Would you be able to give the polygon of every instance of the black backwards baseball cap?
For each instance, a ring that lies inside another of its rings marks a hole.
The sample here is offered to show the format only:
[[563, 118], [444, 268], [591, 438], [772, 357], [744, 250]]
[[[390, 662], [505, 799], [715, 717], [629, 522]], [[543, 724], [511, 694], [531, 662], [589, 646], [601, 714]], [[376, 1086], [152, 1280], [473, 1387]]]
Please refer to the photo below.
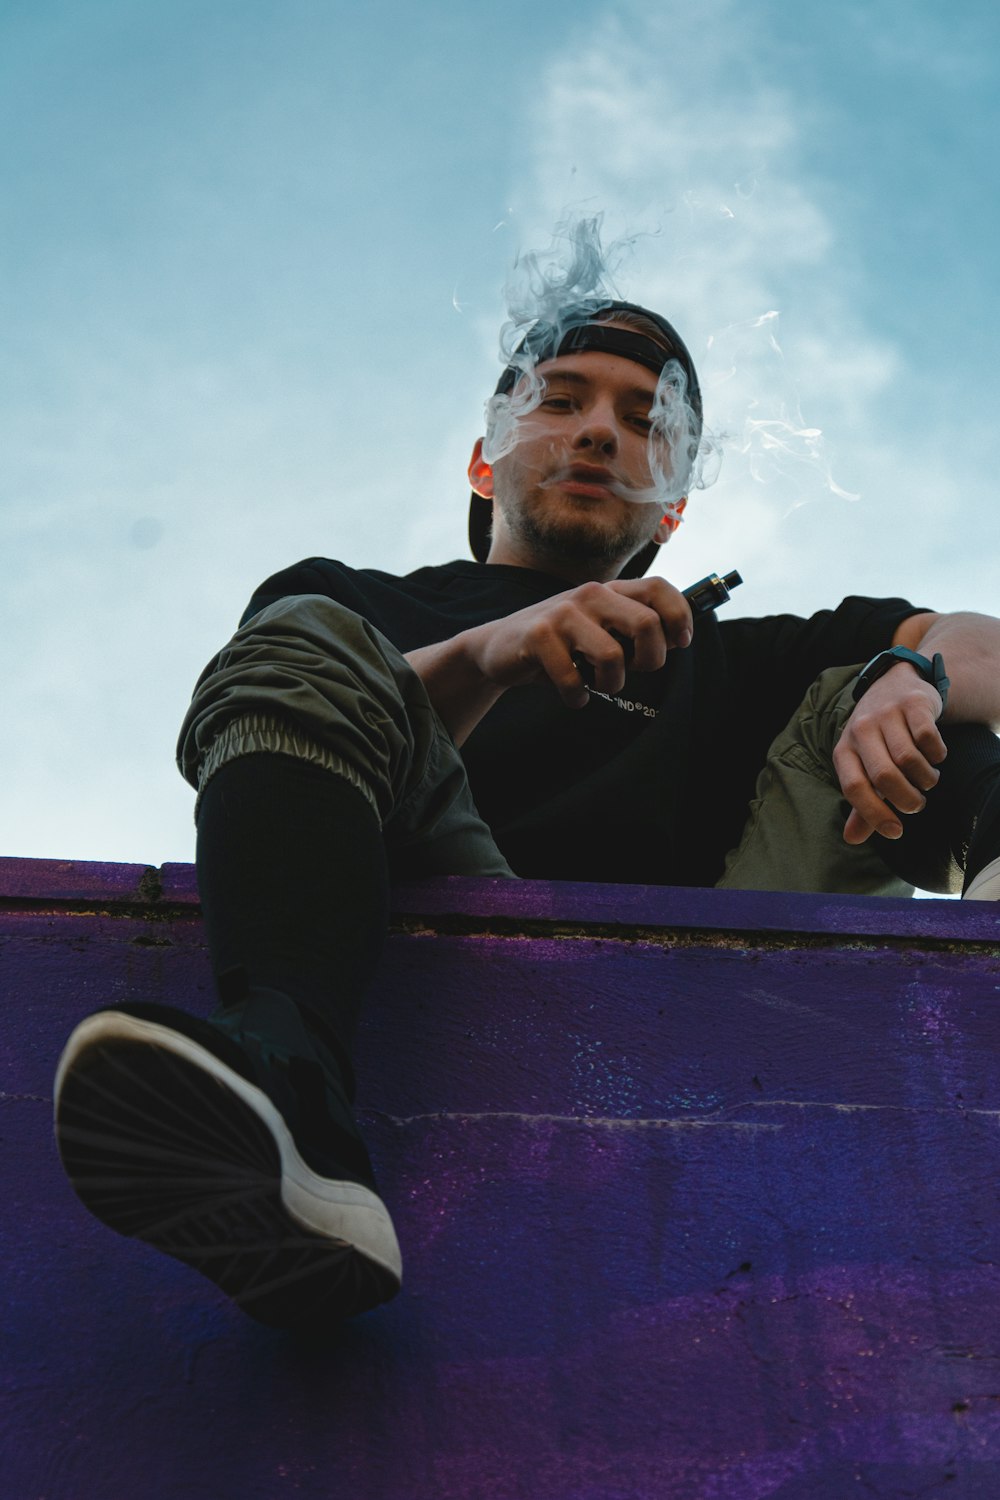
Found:
[[[678, 333], [664, 317], [634, 303], [600, 300], [570, 305], [557, 325], [541, 320], [530, 327], [514, 354], [528, 354], [533, 365], [574, 352], [595, 351], [618, 355], [648, 368], [659, 377], [668, 361], [677, 360], [686, 378], [686, 400], [695, 415], [699, 434], [704, 414], [700, 388], [692, 357]], [[472, 492], [470, 501], [469, 532], [470, 547], [477, 561], [484, 562], [489, 552], [493, 502]], [[609, 326], [608, 318], [616, 313], [638, 314], [656, 326], [663, 338], [659, 339], [626, 327]], [[644, 575], [660, 547], [653, 541], [628, 561], [620, 576], [625, 579]], [[523, 362], [508, 364], [496, 385], [495, 394], [510, 394], [524, 372]]]

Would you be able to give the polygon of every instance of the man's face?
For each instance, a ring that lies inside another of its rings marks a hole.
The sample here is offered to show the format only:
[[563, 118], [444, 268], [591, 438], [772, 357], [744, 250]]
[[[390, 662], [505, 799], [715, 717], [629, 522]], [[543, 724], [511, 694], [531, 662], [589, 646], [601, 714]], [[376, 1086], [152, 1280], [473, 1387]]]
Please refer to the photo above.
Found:
[[514, 449], [494, 463], [494, 542], [490, 561], [508, 561], [512, 553], [524, 565], [600, 578], [615, 576], [626, 560], [655, 536], [659, 541], [663, 506], [634, 499], [651, 485], [647, 448], [651, 407], [658, 380], [652, 371], [628, 359], [599, 351], [582, 351], [543, 362], [537, 369], [546, 386], [541, 405], [519, 421], [520, 439]]

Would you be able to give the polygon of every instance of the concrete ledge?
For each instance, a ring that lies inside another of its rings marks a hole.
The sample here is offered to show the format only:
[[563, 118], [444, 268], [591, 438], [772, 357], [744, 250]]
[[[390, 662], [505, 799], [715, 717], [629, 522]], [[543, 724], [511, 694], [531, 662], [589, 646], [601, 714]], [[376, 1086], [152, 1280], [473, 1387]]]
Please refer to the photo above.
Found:
[[[612, 885], [450, 877], [397, 887], [393, 894], [393, 914], [404, 923], [410, 917], [457, 918], [469, 927], [482, 918], [499, 928], [505, 919], [516, 925], [567, 924], [577, 929], [600, 927], [639, 931], [643, 929], [805, 933], [996, 944], [999, 924], [994, 904], [945, 900], [904, 901], [847, 896], [705, 890], [698, 888]], [[172, 907], [197, 908], [198, 896], [194, 865], [169, 863], [158, 867], [94, 862], [0, 858], [0, 911], [23, 907], [90, 910], [124, 908], [134, 915]]]
[[362, 1118], [405, 1253], [406, 1283], [398, 1301], [346, 1328], [334, 1348], [308, 1351], [245, 1321], [201, 1278], [88, 1220], [61, 1176], [50, 1142], [51, 1074], [66, 1032], [93, 1007], [127, 998], [154, 998], [207, 1011], [211, 988], [192, 869], [0, 859], [0, 980], [5, 1003], [3, 1108], [6, 1494], [15, 1499], [267, 1500], [284, 1494], [402, 1500], [842, 1500], [851, 1495], [1000, 1495], [1000, 914], [995, 906], [493, 881], [442, 880], [395, 892], [393, 933], [359, 1045]]

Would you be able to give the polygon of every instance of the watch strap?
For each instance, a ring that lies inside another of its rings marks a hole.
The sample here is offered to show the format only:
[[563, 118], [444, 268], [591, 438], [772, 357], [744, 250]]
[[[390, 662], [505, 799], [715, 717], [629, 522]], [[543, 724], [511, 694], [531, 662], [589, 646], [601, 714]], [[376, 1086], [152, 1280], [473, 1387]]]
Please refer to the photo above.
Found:
[[853, 690], [853, 698], [856, 703], [878, 679], [900, 662], [906, 662], [915, 668], [921, 677], [937, 690], [942, 700], [942, 712], [946, 703], [950, 684], [945, 672], [943, 658], [939, 652], [930, 659], [903, 646], [894, 646], [877, 654], [862, 670], [858, 677]]

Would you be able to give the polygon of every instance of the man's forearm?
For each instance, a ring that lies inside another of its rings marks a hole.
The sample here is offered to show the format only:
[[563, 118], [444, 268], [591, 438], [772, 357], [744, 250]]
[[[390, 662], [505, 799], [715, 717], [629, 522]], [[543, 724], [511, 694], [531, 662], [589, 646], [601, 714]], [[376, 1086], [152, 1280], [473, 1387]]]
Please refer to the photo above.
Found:
[[970, 613], [924, 614], [909, 617], [897, 628], [892, 642], [930, 658], [940, 652], [950, 684], [943, 715], [939, 692], [907, 662], [902, 660], [873, 682], [848, 719], [833, 753], [834, 768], [851, 810], [844, 828], [845, 842], [856, 846], [876, 832], [890, 839], [903, 835], [899, 814], [919, 813], [939, 776], [938, 768], [948, 752], [939, 728], [939, 716], [950, 723], [977, 723], [1000, 729], [1000, 619]]
[[421, 679], [433, 705], [457, 745], [461, 745], [506, 689], [485, 678], [466, 648], [466, 632], [457, 637], [406, 653], [406, 660]]
[[631, 671], [659, 671], [670, 648], [688, 646], [693, 635], [690, 602], [665, 580], [657, 578], [582, 584], [508, 615], [470, 628], [449, 640], [407, 653], [407, 660], [421, 678], [433, 704], [459, 746], [508, 687], [549, 682], [569, 709], [585, 708], [591, 695], [578, 665], [582, 659], [591, 665], [595, 690], [609, 695], [622, 691], [626, 675], [624, 643], [630, 642]]
[[948, 701], [942, 720], [947, 723], [983, 723], [1000, 733], [1000, 619], [972, 613], [940, 615], [913, 648], [929, 658], [937, 651], [942, 655], [950, 682]]

